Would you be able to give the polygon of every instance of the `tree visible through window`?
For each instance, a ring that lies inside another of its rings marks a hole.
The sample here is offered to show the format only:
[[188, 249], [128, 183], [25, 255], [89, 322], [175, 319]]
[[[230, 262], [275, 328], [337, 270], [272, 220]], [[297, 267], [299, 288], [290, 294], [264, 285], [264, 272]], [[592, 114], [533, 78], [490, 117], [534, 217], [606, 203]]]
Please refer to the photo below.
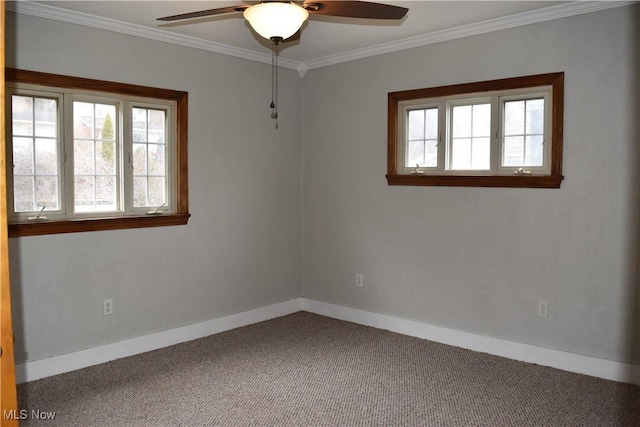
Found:
[[113, 212], [119, 209], [117, 189], [117, 171], [114, 153], [116, 153], [117, 148], [112, 129], [110, 135], [105, 135], [103, 131], [105, 122], [107, 117], [116, 116], [116, 105], [82, 102], [73, 102], [73, 111], [74, 146], [73, 153], [74, 175], [74, 213], [99, 212]]

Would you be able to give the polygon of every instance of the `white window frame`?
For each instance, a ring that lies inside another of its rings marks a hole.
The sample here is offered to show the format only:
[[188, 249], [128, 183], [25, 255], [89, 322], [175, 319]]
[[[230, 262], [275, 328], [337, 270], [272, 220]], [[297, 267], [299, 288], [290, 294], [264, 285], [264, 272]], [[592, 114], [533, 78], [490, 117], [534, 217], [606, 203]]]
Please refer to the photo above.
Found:
[[[9, 237], [89, 231], [179, 225], [186, 224], [190, 215], [188, 209], [187, 140], [187, 110], [188, 96], [186, 92], [43, 73], [22, 70], [6, 69], [7, 155], [8, 162], [13, 162], [12, 138], [12, 95], [21, 95], [56, 99], [58, 104], [57, 121], [57, 132], [59, 171], [59, 210], [46, 210], [39, 215], [47, 218], [34, 220], [38, 211], [14, 212], [13, 168], [7, 168], [7, 198], [9, 214]], [[74, 148], [73, 105], [76, 101], [116, 105], [117, 113], [113, 118], [116, 143], [117, 210], [96, 212], [74, 212], [74, 179], [73, 156]], [[164, 206], [133, 207], [132, 112], [134, 108], [152, 109], [165, 112], [165, 156], [166, 202]]]
[[[564, 72], [430, 88], [388, 93], [388, 143], [387, 180], [390, 185], [423, 185], [503, 187], [559, 188], [562, 179], [562, 158], [564, 83]], [[543, 99], [544, 105], [543, 166], [503, 166], [504, 130], [504, 102], [528, 99]], [[452, 131], [451, 115], [453, 106], [478, 104], [488, 102], [491, 106], [489, 169], [451, 169]], [[435, 167], [407, 165], [408, 151], [408, 124], [410, 111], [431, 108], [438, 108], [438, 161]]]
[[[108, 218], [129, 215], [142, 215], [154, 210], [159, 206], [133, 207], [133, 174], [132, 153], [133, 141], [131, 112], [134, 107], [159, 110], [166, 112], [165, 124], [167, 139], [165, 144], [166, 206], [161, 207], [163, 212], [170, 213], [175, 212], [175, 179], [172, 175], [174, 170], [175, 157], [173, 148], [176, 144], [173, 120], [175, 116], [176, 102], [121, 96], [110, 96], [100, 93], [85, 91], [69, 91], [59, 87], [55, 90], [34, 85], [7, 83], [8, 103], [15, 94], [43, 98], [55, 98], [63, 102], [58, 102], [58, 119], [59, 201], [61, 209], [54, 211], [46, 211], [40, 214], [48, 219], [79, 219]], [[114, 124], [116, 135], [116, 210], [89, 212], [76, 212], [74, 201], [74, 139], [73, 106], [75, 102], [113, 105], [116, 109]], [[13, 174], [11, 169], [8, 174], [9, 221], [28, 221], [37, 215], [38, 211], [15, 212], [13, 204]], [[11, 138], [8, 138], [8, 159], [12, 159]], [[12, 122], [7, 121], [8, 134], [12, 136]], [[7, 110], [10, 115], [12, 105], [8, 105]]]
[[[404, 101], [398, 103], [398, 123], [403, 124], [398, 127], [399, 151], [397, 169], [400, 174], [412, 174], [416, 173], [438, 175], [460, 175], [475, 176], [508, 175], [519, 173], [546, 175], [550, 174], [551, 148], [551, 131], [552, 127], [551, 104], [552, 86], [545, 86], [523, 90], [494, 91], [468, 95]], [[531, 99], [544, 99], [544, 124], [543, 167], [536, 167], [523, 165], [512, 167], [502, 165], [502, 159], [504, 144], [504, 101], [530, 100]], [[491, 107], [490, 140], [490, 165], [488, 169], [453, 169], [452, 165], [453, 125], [453, 108], [460, 106], [470, 106], [488, 103]], [[437, 166], [412, 166], [407, 164], [408, 148], [409, 140], [408, 135], [409, 111], [437, 109], [438, 113], [438, 135]]]

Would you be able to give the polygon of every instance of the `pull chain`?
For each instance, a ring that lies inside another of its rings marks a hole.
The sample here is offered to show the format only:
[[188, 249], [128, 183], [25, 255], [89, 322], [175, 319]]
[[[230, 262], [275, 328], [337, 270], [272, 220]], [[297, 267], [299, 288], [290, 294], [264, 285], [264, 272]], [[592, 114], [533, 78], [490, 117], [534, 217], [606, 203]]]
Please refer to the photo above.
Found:
[[270, 107], [272, 110], [272, 117], [273, 115], [273, 111], [275, 108], [274, 96], [275, 88], [275, 83], [274, 85], [275, 79], [275, 56], [276, 58], [275, 51], [275, 46], [273, 50], [272, 48], [272, 52], [271, 83], [271, 88], [272, 90]]
[[274, 42], [274, 46], [272, 52], [272, 99], [270, 105], [272, 112], [271, 117], [276, 120], [276, 130], [278, 127], [278, 62], [278, 50], [279, 44], [282, 38], [278, 37], [273, 37], [272, 40]]

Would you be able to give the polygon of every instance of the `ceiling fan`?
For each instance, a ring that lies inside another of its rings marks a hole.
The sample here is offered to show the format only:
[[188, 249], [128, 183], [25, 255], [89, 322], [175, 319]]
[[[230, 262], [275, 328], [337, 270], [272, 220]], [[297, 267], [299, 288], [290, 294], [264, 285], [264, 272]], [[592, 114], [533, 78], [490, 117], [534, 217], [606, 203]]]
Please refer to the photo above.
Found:
[[276, 43], [295, 39], [300, 28], [310, 15], [325, 15], [352, 18], [395, 20], [401, 20], [406, 14], [408, 9], [403, 7], [378, 3], [362, 1], [340, 1], [336, 0], [320, 1], [289, 1], [267, 0], [251, 5], [241, 5], [217, 8], [158, 18], [159, 21], [176, 21], [230, 13], [242, 12], [244, 17], [259, 35]]
[[274, 46], [272, 58], [272, 97], [270, 105], [272, 112], [271, 117], [276, 120], [276, 129], [278, 126], [277, 93], [278, 47], [279, 43], [298, 39], [300, 28], [310, 15], [325, 15], [352, 18], [399, 20], [405, 16], [408, 10], [407, 8], [391, 5], [362, 1], [342, 1], [338, 0], [316, 1], [305, 0], [301, 1], [264, 0], [252, 5], [241, 5], [224, 7], [198, 11], [158, 18], [159, 21], [170, 22], [230, 13], [242, 12], [244, 17], [255, 31], [261, 36], [272, 41]]

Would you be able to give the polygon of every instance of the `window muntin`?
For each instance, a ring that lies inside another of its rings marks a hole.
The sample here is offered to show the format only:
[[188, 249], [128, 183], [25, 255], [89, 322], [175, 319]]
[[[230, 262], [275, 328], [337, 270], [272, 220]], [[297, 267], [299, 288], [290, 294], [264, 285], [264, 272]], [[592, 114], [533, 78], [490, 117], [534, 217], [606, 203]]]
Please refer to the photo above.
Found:
[[[389, 93], [389, 110], [387, 178], [390, 185], [429, 185], [531, 187], [559, 187], [561, 180], [563, 104], [563, 72], [541, 75]], [[421, 145], [427, 138], [423, 136], [421, 116], [427, 109], [438, 118], [431, 121], [438, 123], [437, 150], [430, 164], [424, 161], [424, 150]]]
[[[12, 130], [14, 126], [12, 113], [13, 95], [49, 100], [55, 99], [57, 120], [49, 120], [49, 127], [56, 127], [56, 144], [57, 176], [45, 170], [36, 172], [36, 140], [42, 139], [41, 132], [15, 136], [32, 139], [31, 149], [16, 147], [16, 156], [23, 154], [24, 175], [32, 181], [34, 190], [28, 197], [16, 198], [20, 202], [29, 198], [29, 205], [22, 211], [14, 210], [14, 168], [7, 168], [10, 216], [9, 237], [45, 234], [186, 224], [188, 220], [187, 140], [187, 93], [178, 91], [11, 69], [6, 69], [7, 91], [8, 134], [7, 155], [11, 161], [14, 157]], [[158, 159], [145, 178], [164, 182], [153, 187], [162, 189], [147, 197], [148, 206], [143, 203], [133, 206], [133, 188], [132, 153], [133, 125], [132, 108], [138, 108], [148, 115], [149, 124], [144, 143], [150, 155]], [[37, 200], [36, 190], [39, 174], [47, 178], [51, 176], [57, 177], [57, 205]], [[35, 115], [25, 116], [26, 112], [16, 110], [15, 127], [20, 128], [21, 122]], [[36, 129], [42, 120], [31, 118], [31, 124], [22, 127]], [[24, 155], [33, 152], [29, 159]], [[16, 102], [25, 100], [16, 97]], [[29, 163], [34, 172], [29, 172]], [[43, 205], [46, 211], [39, 212]]]

